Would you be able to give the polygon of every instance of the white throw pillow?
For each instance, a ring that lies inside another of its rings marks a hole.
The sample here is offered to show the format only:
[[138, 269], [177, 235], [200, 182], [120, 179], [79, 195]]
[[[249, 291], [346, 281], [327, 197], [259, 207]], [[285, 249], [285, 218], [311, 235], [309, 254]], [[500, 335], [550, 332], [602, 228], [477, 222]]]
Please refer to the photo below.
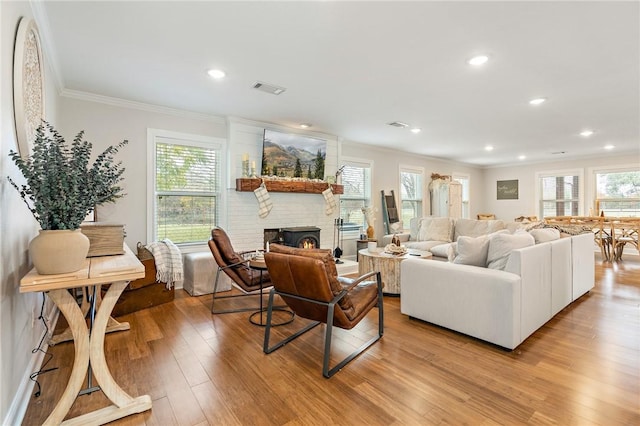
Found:
[[457, 256], [454, 258], [453, 263], [458, 264], [462, 264], [482, 267], [486, 267], [489, 245], [489, 240], [488, 236], [472, 237], [460, 236], [457, 241]]
[[430, 217], [428, 218], [423, 218], [419, 228], [418, 237], [418, 241], [437, 241], [450, 242], [452, 241], [451, 237], [453, 226], [453, 222], [450, 218], [444, 217]]
[[536, 245], [537, 244], [556, 240], [560, 238], [560, 231], [556, 229], [552, 228], [539, 228], [537, 229], [533, 229], [528, 232], [534, 237]]
[[535, 245], [535, 238], [527, 232], [519, 231], [513, 234], [503, 233], [494, 234], [489, 240], [489, 246], [487, 258], [487, 267], [493, 269], [504, 270], [509, 256], [513, 250]]
[[432, 256], [447, 258], [449, 254], [449, 250], [451, 245], [456, 244], [454, 243], [445, 243], [443, 244], [439, 244], [430, 248], [429, 251], [434, 255]]

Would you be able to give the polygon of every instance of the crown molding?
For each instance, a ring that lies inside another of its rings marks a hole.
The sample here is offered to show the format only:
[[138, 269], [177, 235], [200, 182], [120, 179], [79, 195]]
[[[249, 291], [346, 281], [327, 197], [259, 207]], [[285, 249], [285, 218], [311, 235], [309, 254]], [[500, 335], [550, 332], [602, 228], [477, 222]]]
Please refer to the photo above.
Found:
[[41, 49], [43, 50], [45, 58], [45, 64], [48, 64], [49, 69], [51, 72], [55, 87], [59, 94], [62, 92], [64, 85], [61, 77], [60, 68], [57, 58], [58, 58], [52, 39], [49, 22], [43, 1], [29, 1], [33, 16], [38, 26], [38, 30], [40, 34]]
[[128, 100], [120, 98], [111, 97], [87, 92], [68, 89], [62, 89], [60, 95], [62, 97], [98, 103], [123, 108], [133, 109], [185, 118], [206, 121], [223, 125], [227, 123], [224, 117], [182, 110], [163, 106]]

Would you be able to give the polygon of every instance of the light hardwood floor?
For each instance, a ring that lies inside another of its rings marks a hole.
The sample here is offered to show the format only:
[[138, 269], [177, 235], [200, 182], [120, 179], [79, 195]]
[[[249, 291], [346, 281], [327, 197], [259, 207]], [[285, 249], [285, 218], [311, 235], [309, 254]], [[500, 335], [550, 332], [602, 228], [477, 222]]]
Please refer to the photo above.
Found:
[[[212, 316], [209, 312], [211, 296], [190, 297], [180, 289], [174, 302], [120, 317], [131, 323], [131, 330], [107, 335], [106, 343], [107, 360], [118, 383], [133, 396], [149, 394], [153, 401], [153, 410], [113, 422], [118, 425], [200, 425], [429, 424], [485, 424], [640, 425], [640, 263], [632, 259], [612, 264], [596, 260], [596, 288], [561, 312], [512, 352], [402, 315], [398, 298], [385, 298], [385, 334], [383, 339], [329, 380], [321, 376], [322, 329], [317, 328], [268, 356], [262, 352], [263, 328], [249, 324], [247, 312]], [[69, 342], [48, 349], [54, 356], [47, 367], [55, 366], [59, 369], [41, 376], [42, 396], [31, 399], [24, 425], [41, 425], [62, 392], [72, 365], [73, 349]], [[375, 331], [375, 309], [363, 323], [351, 332], [335, 332], [336, 354], [343, 354]], [[79, 397], [70, 413], [70, 417], [107, 405], [104, 396], [98, 392]], [[298, 326], [304, 320], [296, 319], [293, 324]]]

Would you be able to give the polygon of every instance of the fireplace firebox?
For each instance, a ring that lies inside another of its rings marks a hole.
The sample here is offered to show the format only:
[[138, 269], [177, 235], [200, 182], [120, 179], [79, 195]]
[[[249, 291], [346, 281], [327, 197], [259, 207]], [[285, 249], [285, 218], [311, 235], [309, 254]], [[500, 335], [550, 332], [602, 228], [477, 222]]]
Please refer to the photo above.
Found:
[[283, 228], [282, 230], [283, 244], [289, 246], [303, 248], [320, 248], [320, 228], [314, 227], [291, 227], [289, 228]]

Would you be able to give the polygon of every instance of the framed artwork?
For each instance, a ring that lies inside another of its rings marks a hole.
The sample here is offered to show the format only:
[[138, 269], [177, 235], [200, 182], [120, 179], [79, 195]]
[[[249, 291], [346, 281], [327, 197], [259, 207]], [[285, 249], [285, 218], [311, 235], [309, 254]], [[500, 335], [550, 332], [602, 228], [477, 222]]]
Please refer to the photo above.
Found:
[[518, 199], [518, 180], [505, 180], [501, 181], [497, 181], [497, 200], [503, 200]]
[[13, 89], [14, 93], [14, 109], [17, 141], [20, 154], [23, 158], [30, 155], [37, 128], [41, 125], [44, 118], [44, 66], [39, 33], [34, 19], [22, 18], [19, 23], [14, 51]]

